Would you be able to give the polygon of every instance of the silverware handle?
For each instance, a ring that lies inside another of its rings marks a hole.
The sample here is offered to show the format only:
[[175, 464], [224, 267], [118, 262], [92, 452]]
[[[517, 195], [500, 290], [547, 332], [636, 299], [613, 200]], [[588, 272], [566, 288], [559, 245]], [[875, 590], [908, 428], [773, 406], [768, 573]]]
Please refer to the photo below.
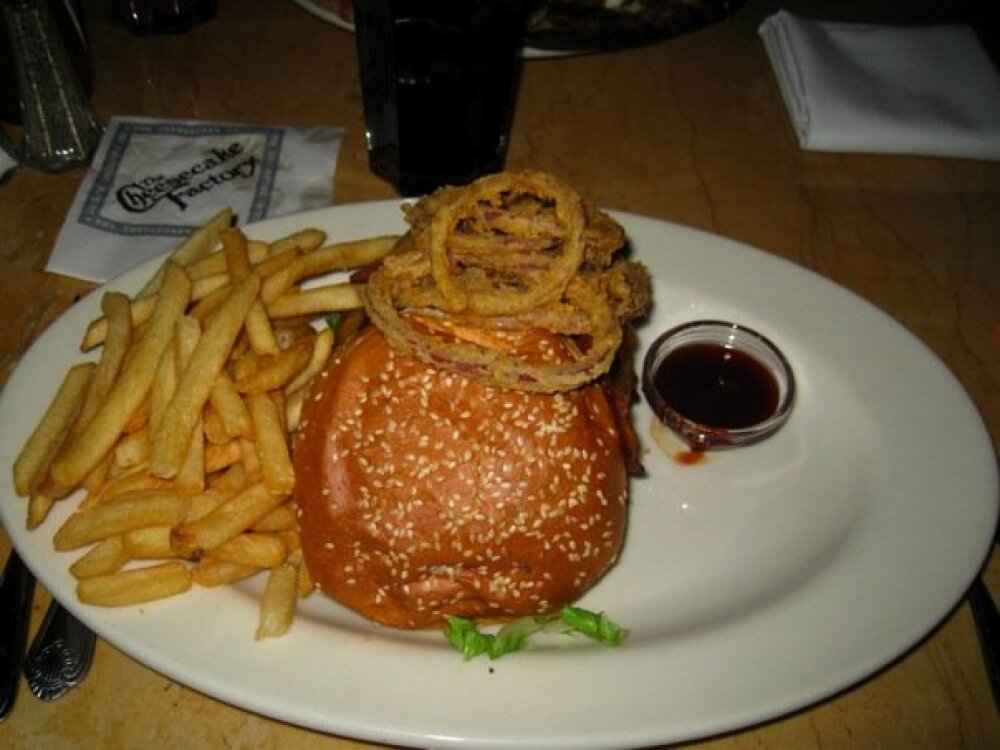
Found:
[[968, 598], [977, 629], [983, 653], [985, 666], [996, 706], [1000, 709], [1000, 615], [992, 596], [981, 578], [977, 578], [968, 594]]
[[7, 717], [15, 702], [28, 628], [30, 611], [35, 587], [35, 579], [16, 553], [12, 551], [5, 566], [0, 587], [0, 722]]
[[67, 610], [58, 601], [53, 600], [33, 641], [27, 652], [24, 663], [24, 673], [31, 691], [39, 700], [50, 701], [59, 698], [82, 681], [91, 665], [96, 640], [94, 633]]

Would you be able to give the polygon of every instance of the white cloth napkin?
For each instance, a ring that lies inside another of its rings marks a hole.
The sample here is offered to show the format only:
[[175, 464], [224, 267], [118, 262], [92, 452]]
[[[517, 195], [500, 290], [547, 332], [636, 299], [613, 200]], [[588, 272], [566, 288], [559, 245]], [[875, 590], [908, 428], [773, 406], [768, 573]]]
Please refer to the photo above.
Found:
[[801, 145], [806, 150], [921, 155], [1000, 160], [1000, 76], [970, 27], [959, 25], [904, 27], [812, 21], [781, 11], [767, 18], [759, 30]]
[[296, 128], [265, 125], [123, 117], [110, 120], [90, 168], [72, 204], [49, 259], [47, 271], [102, 282], [148, 259], [173, 249], [181, 240], [223, 208], [232, 208], [239, 224], [330, 205], [332, 199], [333, 177], [342, 137], [342, 128], [324, 125]]

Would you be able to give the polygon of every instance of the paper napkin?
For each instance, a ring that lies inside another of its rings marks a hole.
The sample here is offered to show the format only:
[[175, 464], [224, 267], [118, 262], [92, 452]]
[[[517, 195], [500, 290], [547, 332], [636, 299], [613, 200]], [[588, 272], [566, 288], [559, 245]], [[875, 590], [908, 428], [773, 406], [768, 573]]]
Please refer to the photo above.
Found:
[[297, 128], [262, 125], [117, 117], [109, 122], [92, 164], [74, 200], [49, 259], [47, 271], [102, 282], [142, 262], [174, 248], [189, 233], [227, 206], [233, 209], [240, 225], [266, 218], [330, 205], [332, 198], [333, 175], [342, 137], [342, 129], [331, 126]]
[[806, 150], [925, 155], [1000, 160], [1000, 75], [970, 27], [959, 25], [904, 27], [812, 21], [781, 11], [767, 18], [759, 30], [801, 146]]

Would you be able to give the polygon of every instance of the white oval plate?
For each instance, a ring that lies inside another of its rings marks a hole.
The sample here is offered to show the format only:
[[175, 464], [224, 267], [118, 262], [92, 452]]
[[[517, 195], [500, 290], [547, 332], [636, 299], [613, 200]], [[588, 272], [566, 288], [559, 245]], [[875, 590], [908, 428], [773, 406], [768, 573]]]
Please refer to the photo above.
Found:
[[[438, 633], [406, 633], [373, 626], [318, 595], [305, 600], [291, 632], [281, 639], [255, 644], [258, 581], [243, 588], [196, 590], [171, 600], [120, 610], [80, 606], [67, 568], [74, 555], [52, 552], [50, 535], [76, 502], [63, 502], [40, 532], [25, 532], [25, 502], [13, 496], [9, 466], [77, 353], [85, 324], [99, 312], [99, 290], [70, 309], [25, 355], [0, 399], [1, 516], [15, 546], [45, 586], [102, 637], [149, 667], [210, 696], [296, 725], [393, 745], [478, 748], [616, 748], [674, 742], [739, 728], [809, 705], [861, 680], [905, 651], [939, 623], [973, 580], [991, 542], [997, 514], [997, 479], [994, 453], [977, 411], [951, 374], [918, 340], [868, 303], [808, 271], [737, 242], [648, 218], [617, 214], [655, 279], [655, 309], [640, 331], [642, 349], [662, 329], [698, 317], [736, 320], [768, 335], [789, 356], [800, 390], [791, 419], [779, 433], [759, 445], [712, 455], [699, 466], [680, 466], [653, 447], [645, 456], [649, 477], [633, 483], [629, 535], [619, 564], [582, 602], [630, 627], [631, 639], [618, 650], [588, 645], [540, 648], [499, 659], [463, 662]], [[332, 239], [350, 239], [404, 229], [396, 201], [343, 206], [269, 221], [247, 228], [249, 235], [269, 240], [305, 226], [324, 227]], [[135, 292], [155, 267], [149, 262], [109, 285]], [[637, 428], [648, 446], [649, 417], [643, 404], [636, 405]]]

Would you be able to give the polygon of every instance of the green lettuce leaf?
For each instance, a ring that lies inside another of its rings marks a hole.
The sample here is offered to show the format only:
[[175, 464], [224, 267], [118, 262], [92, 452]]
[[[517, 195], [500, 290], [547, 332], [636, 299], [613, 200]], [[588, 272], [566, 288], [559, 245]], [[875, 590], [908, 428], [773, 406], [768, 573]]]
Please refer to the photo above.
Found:
[[581, 634], [591, 638], [606, 646], [619, 646], [627, 639], [628, 631], [601, 613], [595, 613], [580, 607], [567, 605], [557, 614], [542, 616], [532, 616], [517, 618], [506, 623], [494, 634], [480, 631], [473, 621], [455, 616], [447, 616], [447, 626], [444, 633], [447, 640], [462, 655], [464, 660], [469, 660], [484, 654], [493, 660], [524, 648], [532, 635], [544, 630], [556, 630], [567, 635]]

